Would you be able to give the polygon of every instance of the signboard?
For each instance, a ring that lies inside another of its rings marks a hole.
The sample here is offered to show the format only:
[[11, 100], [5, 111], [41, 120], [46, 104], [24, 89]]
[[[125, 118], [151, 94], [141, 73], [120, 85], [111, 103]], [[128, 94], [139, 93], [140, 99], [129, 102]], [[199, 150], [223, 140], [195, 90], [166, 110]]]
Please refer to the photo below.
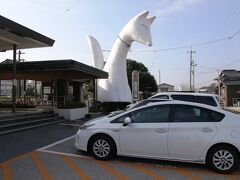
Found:
[[133, 101], [138, 101], [139, 99], [139, 72], [136, 70], [135, 69], [132, 73], [132, 97]]

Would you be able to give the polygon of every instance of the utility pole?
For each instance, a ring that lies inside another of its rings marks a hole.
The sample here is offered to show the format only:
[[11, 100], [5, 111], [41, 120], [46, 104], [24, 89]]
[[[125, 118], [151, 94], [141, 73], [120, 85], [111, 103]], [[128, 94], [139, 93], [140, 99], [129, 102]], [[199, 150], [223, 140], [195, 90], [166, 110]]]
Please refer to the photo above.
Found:
[[20, 49], [17, 54], [18, 54], [18, 61], [21, 62], [21, 55], [26, 53], [24, 51], [23, 53]]
[[[17, 95], [19, 99], [22, 95], [22, 89], [23, 81], [21, 80], [17, 80]], [[18, 62], [21, 62], [21, 60], [23, 61], [23, 59], [21, 59], [21, 57], [22, 54], [25, 54], [25, 52], [23, 52], [20, 50], [19, 49], [17, 53], [16, 53], [18, 56]]]
[[159, 86], [161, 83], [161, 79], [160, 68], [159, 71]]
[[12, 112], [15, 113], [16, 111], [16, 52], [17, 46], [15, 43], [13, 46], [13, 70], [12, 79], [13, 83], [12, 90]]
[[195, 71], [194, 73], [196, 64], [194, 62], [193, 58], [193, 54], [197, 52], [195, 51], [193, 51], [192, 48], [191, 46], [190, 51], [188, 51], [186, 52], [190, 54], [190, 83], [189, 87], [190, 91], [193, 91], [195, 87], [194, 88], [195, 82]]

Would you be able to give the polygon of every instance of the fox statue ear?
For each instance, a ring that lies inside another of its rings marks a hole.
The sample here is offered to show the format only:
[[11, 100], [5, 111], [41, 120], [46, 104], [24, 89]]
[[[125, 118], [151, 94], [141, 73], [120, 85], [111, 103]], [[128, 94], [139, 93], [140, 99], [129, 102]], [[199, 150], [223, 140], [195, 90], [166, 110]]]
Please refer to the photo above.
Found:
[[148, 16], [149, 12], [150, 11], [145, 11], [137, 15], [138, 18], [146, 18]]
[[155, 19], [157, 17], [155, 16], [149, 16], [148, 18], [147, 16], [148, 23], [151, 25]]

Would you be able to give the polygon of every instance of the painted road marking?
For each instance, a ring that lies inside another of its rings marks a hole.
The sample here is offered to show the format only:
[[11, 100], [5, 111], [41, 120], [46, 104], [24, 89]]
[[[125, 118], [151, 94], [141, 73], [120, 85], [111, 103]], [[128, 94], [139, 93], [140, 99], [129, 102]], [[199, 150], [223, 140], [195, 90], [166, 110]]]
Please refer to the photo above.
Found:
[[36, 150], [37, 152], [50, 153], [50, 154], [63, 155], [74, 157], [78, 157], [91, 159], [93, 158], [88, 156], [77, 154], [65, 153], [57, 151], [47, 150]]
[[94, 161], [100, 166], [100, 167], [104, 169], [109, 173], [116, 177], [118, 178], [116, 179], [123, 180], [127, 180], [128, 178], [124, 175], [118, 171], [112, 168], [105, 162], [97, 160]]
[[145, 168], [143, 165], [133, 164], [135, 165], [131, 164], [132, 166], [141, 172], [143, 172], [143, 173], [148, 175], [158, 180], [164, 180], [165, 178], [154, 172]]
[[[61, 143], [65, 143], [64, 142], [74, 138], [76, 136], [72, 136], [67, 138], [66, 138], [57, 142], [51, 144], [47, 146], [43, 147], [39, 149], [38, 150], [38, 151], [43, 152], [56, 154], [61, 155], [65, 155], [74, 157], [85, 158], [91, 159], [93, 157], [84, 156], [86, 155], [75, 154], [59, 152], [60, 151], [46, 150], [49, 148]], [[194, 171], [195, 171], [194, 169], [191, 169], [191, 172], [187, 172], [189, 171], [188, 170], [178, 167], [177, 166], [176, 172], [186, 177], [187, 177], [192, 180], [197, 180], [202, 179], [196, 175], [193, 175], [190, 173]], [[224, 177], [227, 179], [231, 179], [236, 177], [236, 175], [229, 176], [225, 175]], [[201, 169], [202, 170], [195, 170], [198, 172], [201, 172], [199, 173], [205, 172], [210, 173], [209, 171]], [[170, 170], [174, 170], [174, 167], [171, 167], [167, 169]], [[160, 166], [160, 168], [162, 168], [166, 169], [165, 165], [164, 167]], [[217, 174], [211, 173], [214, 175], [216, 175]]]
[[190, 179], [191, 180], [201, 180], [201, 178], [197, 176], [194, 175], [193, 176], [191, 172], [185, 169], [178, 169], [180, 168], [172, 169], [174, 168], [170, 169], [173, 170], [179, 174], [180, 174]]
[[10, 163], [6, 163], [2, 165], [3, 173], [3, 179], [6, 180], [12, 180], [12, 171], [10, 165]]
[[[11, 166], [11, 163], [19, 160], [25, 157], [32, 157], [33, 160], [39, 172], [44, 179], [51, 179], [51, 176], [49, 175], [47, 170], [41, 162], [38, 157], [38, 153], [42, 153], [53, 154], [59, 157], [59, 156], [63, 158], [65, 163], [80, 177], [86, 176], [84, 179], [90, 178], [90, 174], [88, 175], [77, 166], [73, 160], [76, 159], [85, 159], [95, 162], [103, 169], [110, 174], [120, 179], [127, 179], [127, 176], [122, 173], [124, 172], [112, 168], [108, 162], [97, 161], [92, 158], [93, 157], [78, 154], [74, 154], [61, 152], [57, 151], [49, 150], [47, 149], [52, 147], [65, 142], [74, 138], [76, 136], [71, 136], [61, 140], [48, 145], [38, 149], [36, 152], [32, 152], [24, 154], [4, 162], [0, 164], [0, 166], [2, 169], [2, 175], [5, 180], [12, 179], [13, 177]], [[209, 177], [214, 178], [223, 177], [228, 180], [233, 179], [240, 179], [240, 173], [238, 172], [232, 174], [226, 175], [218, 174], [213, 172], [206, 169], [188, 168], [179, 167], [167, 166], [156, 164], [131, 162], [131, 159], [127, 163], [120, 160], [115, 161], [109, 161], [109, 163], [114, 163], [128, 167], [129, 166], [146, 175], [155, 179], [167, 179], [161, 175], [155, 170], [156, 168], [162, 170], [173, 171], [180, 175], [187, 178], [191, 180], [200, 180], [202, 179], [201, 175], [209, 175]], [[68, 158], [73, 157], [74, 159]]]
[[[235, 172], [236, 173], [228, 174], [219, 174], [212, 171], [207, 170], [203, 169], [199, 170], [199, 169], [186, 168], [178, 167], [165, 166], [152, 164], [146, 164], [144, 165], [149, 167], [156, 168], [163, 170], [161, 169], [163, 169], [171, 171], [175, 171], [179, 173], [179, 174], [184, 173], [189, 177], [187, 178], [191, 178], [191, 175], [190, 177], [191, 173], [199, 174], [199, 175], [203, 174], [207, 175], [206, 174], [215, 176], [220, 177], [224, 177], [225, 179], [232, 180], [240, 178], [240, 174]], [[192, 177], [193, 178], [198, 178], [198, 176], [193, 176]], [[199, 178], [201, 179], [200, 176]]]
[[169, 171], [173, 171], [177, 173], [190, 180], [199, 180], [203, 179], [197, 176], [192, 174], [194, 172], [190, 169], [178, 168], [171, 167], [173, 168], [161, 166], [162, 167], [155, 167], [151, 165], [150, 166], [146, 165], [147, 167], [151, 168], [155, 168], [161, 170]]
[[12, 179], [12, 175], [11, 164], [12, 163], [25, 157], [27, 157], [33, 152], [28, 152], [30, 153], [23, 154], [13, 158], [9, 160], [5, 161], [1, 163], [0, 162], [0, 167], [2, 167], [3, 171], [3, 179], [6, 180], [10, 180]]
[[48, 180], [52, 180], [52, 178], [49, 174], [46, 168], [39, 159], [37, 153], [38, 152], [35, 152], [31, 154], [31, 157], [35, 164], [35, 165], [37, 168], [43, 179]]
[[56, 142], [40, 148], [39, 147], [38, 151], [44, 150], [54, 146], [61, 143], [71, 139], [75, 138], [75, 135], [69, 137]]
[[143, 165], [131, 163], [126, 163], [119, 161], [114, 161], [116, 162], [112, 162], [114, 163], [126, 166], [130, 166], [143, 173], [154, 178], [154, 179], [161, 180], [165, 180], [165, 178], [154, 172], [147, 169], [143, 167]]
[[66, 164], [68, 164], [71, 169], [77, 174], [78, 174], [79, 177], [84, 180], [90, 180], [90, 177], [83, 171], [78, 168], [76, 164], [74, 164], [68, 156], [62, 155], [61, 156], [62, 158]]
[[[106, 162], [94, 160], [93, 158], [84, 156], [82, 157], [69, 155], [61, 155], [50, 152], [50, 153], [62, 158], [66, 164], [82, 179], [90, 179], [90, 175], [86, 174], [85, 171], [81, 170], [70, 157], [72, 157], [75, 159], [80, 159], [88, 160], [94, 162], [98, 165], [104, 170], [118, 179], [124, 180], [128, 177], [118, 170], [112, 168], [109, 163], [113, 163], [117, 165], [122, 165], [128, 167], [132, 167], [140, 172], [145, 174], [150, 177], [161, 180], [168, 179], [163, 177], [159, 173], [150, 168], [157, 168], [161, 170], [165, 170], [173, 171], [191, 180], [200, 180], [202, 175], [210, 175], [209, 177], [210, 179], [214, 178], [216, 179], [222, 177], [229, 180], [232, 179], [240, 179], [240, 175], [239, 172], [227, 175], [218, 174], [207, 170], [178, 167], [165, 166], [153, 164], [145, 163], [123, 162], [118, 160], [116, 161], [112, 161]], [[3, 180], [11, 180], [13, 177], [13, 172], [11, 168], [11, 163], [15, 162], [23, 158], [30, 157], [32, 158], [42, 178], [47, 180], [52, 178], [47, 169], [38, 158], [39, 153], [44, 153], [49, 154], [49, 152], [41, 152], [35, 151], [37, 152], [33, 152], [25, 154], [4, 162], [0, 164], [2, 170]], [[48, 157], [51, 158], [51, 155]], [[61, 173], [63, 172], [58, 172]]]
[[179, 174], [191, 180], [201, 180], [201, 178], [197, 176], [192, 174], [192, 172], [195, 170], [191, 171], [193, 170], [188, 168], [172, 167], [163, 166], [151, 164], [144, 164], [144, 166], [151, 168], [159, 169], [161, 170], [174, 171]]

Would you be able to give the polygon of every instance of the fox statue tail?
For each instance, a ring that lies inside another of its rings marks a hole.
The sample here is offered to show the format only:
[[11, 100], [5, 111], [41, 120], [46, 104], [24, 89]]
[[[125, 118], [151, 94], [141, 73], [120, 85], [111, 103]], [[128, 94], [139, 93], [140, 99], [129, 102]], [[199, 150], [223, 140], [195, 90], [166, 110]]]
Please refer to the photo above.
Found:
[[104, 66], [104, 60], [101, 47], [99, 43], [95, 38], [91, 36], [87, 36], [88, 41], [91, 49], [92, 51], [93, 66], [96, 68], [101, 69], [99, 70], [103, 70]]

